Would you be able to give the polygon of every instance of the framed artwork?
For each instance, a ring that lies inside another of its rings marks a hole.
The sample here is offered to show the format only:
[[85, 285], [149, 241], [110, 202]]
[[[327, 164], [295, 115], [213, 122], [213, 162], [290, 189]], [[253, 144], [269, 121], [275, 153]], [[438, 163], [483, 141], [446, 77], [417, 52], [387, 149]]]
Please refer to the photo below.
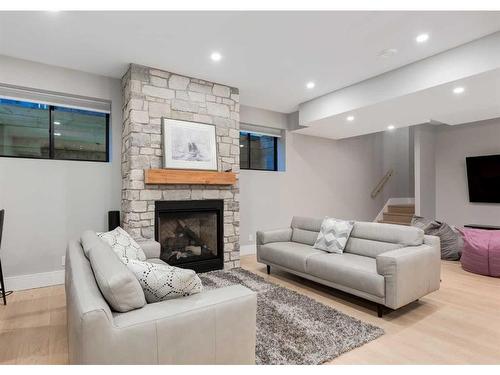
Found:
[[216, 135], [215, 126], [207, 124], [188, 121], [176, 120], [163, 118], [163, 140], [164, 168], [205, 170], [217, 170], [217, 156]]

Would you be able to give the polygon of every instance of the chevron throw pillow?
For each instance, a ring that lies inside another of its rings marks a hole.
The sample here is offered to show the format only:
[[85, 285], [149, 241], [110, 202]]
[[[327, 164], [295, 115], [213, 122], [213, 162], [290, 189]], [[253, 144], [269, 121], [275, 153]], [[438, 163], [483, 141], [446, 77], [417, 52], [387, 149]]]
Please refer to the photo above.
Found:
[[320, 232], [313, 247], [328, 252], [342, 254], [354, 225], [354, 221], [348, 221], [325, 217], [322, 223]]

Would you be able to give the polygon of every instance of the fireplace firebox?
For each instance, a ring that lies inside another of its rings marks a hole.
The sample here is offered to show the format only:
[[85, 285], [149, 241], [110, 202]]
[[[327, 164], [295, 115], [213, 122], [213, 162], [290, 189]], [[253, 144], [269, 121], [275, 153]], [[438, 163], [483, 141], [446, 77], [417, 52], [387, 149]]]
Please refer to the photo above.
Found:
[[173, 266], [192, 269], [199, 273], [223, 268], [224, 259], [223, 242], [224, 215], [223, 211], [224, 205], [223, 200], [191, 200], [189, 201], [155, 201], [155, 238], [161, 245], [161, 253], [160, 258], [164, 261]]

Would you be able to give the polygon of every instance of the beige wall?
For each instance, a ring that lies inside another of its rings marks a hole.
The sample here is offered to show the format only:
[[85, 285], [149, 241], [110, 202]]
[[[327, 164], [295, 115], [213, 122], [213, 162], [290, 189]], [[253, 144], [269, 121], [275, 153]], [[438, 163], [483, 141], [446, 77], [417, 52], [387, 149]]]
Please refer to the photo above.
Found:
[[78, 238], [85, 229], [103, 230], [107, 228], [107, 211], [120, 209], [121, 194], [120, 157], [121, 133], [121, 89], [119, 80], [94, 75], [57, 67], [0, 56], [0, 83], [2, 83], [108, 100], [112, 100], [111, 127], [111, 161], [107, 163], [7, 158], [0, 157], [0, 208], [7, 209], [1, 251], [3, 270], [6, 277], [63, 270], [62, 259], [69, 239]]
[[500, 204], [469, 203], [465, 161], [465, 157], [493, 154], [500, 154], [500, 118], [491, 120], [451, 127], [441, 126], [436, 134], [436, 218], [450, 223], [454, 225], [461, 225], [469, 223], [482, 224], [500, 225]]

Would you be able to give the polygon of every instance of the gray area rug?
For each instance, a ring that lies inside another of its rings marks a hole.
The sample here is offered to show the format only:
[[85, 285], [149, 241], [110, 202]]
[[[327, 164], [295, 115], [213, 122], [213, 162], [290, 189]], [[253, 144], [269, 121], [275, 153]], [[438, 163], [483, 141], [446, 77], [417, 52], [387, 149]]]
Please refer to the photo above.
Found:
[[244, 285], [257, 293], [256, 360], [256, 364], [268, 365], [287, 364], [306, 365], [321, 364], [383, 335], [384, 331], [380, 328], [363, 322], [286, 288], [270, 283], [260, 276], [240, 268], [236, 268], [229, 271], [215, 271], [199, 274], [205, 290], [213, 289], [236, 284]]

